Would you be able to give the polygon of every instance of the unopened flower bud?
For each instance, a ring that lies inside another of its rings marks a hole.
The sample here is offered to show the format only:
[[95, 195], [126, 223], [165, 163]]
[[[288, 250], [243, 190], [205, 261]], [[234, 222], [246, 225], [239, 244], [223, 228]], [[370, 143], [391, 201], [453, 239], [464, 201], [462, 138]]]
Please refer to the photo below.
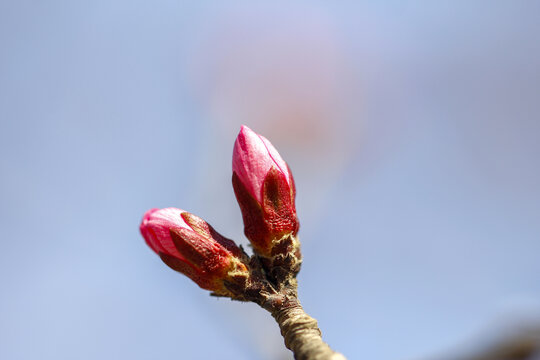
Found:
[[150, 248], [159, 255], [164, 262], [171, 268], [184, 274], [190, 278], [202, 288], [213, 291], [218, 295], [231, 296], [237, 295], [226, 285], [238, 286], [239, 282], [246, 281], [249, 272], [243, 259], [244, 255], [242, 250], [231, 240], [227, 239], [218, 233], [207, 223], [199, 217], [177, 208], [167, 208], [163, 209], [152, 209], [146, 212], [140, 226], [140, 231]]
[[288, 166], [270, 142], [262, 136], [254, 132], [246, 126], [242, 126], [234, 146], [233, 155], [233, 186], [243, 217], [245, 234], [259, 254], [269, 257], [275, 255], [279, 240], [296, 235], [299, 227], [295, 206], [295, 187], [292, 174]]

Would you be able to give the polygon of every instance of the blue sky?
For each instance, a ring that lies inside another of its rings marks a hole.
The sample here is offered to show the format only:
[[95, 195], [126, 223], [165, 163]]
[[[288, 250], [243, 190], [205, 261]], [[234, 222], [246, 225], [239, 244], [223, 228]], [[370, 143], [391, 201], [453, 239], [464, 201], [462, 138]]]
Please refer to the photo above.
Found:
[[395, 359], [417, 358], [471, 348], [530, 321], [540, 320], [540, 142], [539, 6], [533, 2], [339, 2], [260, 3], [92, 1], [1, 1], [0, 8], [0, 222], [3, 230], [0, 239], [0, 359], [130, 359], [289, 358], [271, 317], [255, 306], [211, 298], [187, 279], [165, 267], [146, 246], [137, 230], [141, 216], [148, 208], [174, 206], [199, 214], [228, 236], [246, 245], [230, 181], [230, 158], [235, 135], [243, 123], [269, 138], [292, 167], [298, 190], [298, 205], [305, 262], [300, 276], [300, 296], [307, 311], [318, 319], [327, 342], [350, 358]]

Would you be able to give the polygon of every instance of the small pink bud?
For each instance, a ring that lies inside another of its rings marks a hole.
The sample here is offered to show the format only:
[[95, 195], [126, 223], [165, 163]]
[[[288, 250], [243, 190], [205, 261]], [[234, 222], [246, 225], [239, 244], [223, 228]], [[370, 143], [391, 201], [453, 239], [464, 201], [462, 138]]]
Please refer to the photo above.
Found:
[[249, 274], [246, 266], [242, 261], [243, 251], [231, 240], [227, 239], [215, 231], [210, 225], [200, 218], [183, 210], [174, 208], [167, 208], [163, 209], [152, 209], [146, 212], [140, 226], [141, 233], [152, 250], [157, 253], [168, 266], [188, 276], [202, 288], [213, 291], [221, 295], [230, 295], [229, 291], [225, 286], [224, 281], [235, 281], [239, 276], [247, 278]]
[[259, 253], [267, 256], [271, 255], [273, 245], [275, 241], [290, 235], [296, 235], [299, 226], [295, 208], [295, 186], [291, 171], [288, 166], [270, 142], [262, 136], [257, 134], [246, 126], [242, 126], [234, 146], [233, 155], [233, 187], [242, 212], [245, 229], [245, 234]]

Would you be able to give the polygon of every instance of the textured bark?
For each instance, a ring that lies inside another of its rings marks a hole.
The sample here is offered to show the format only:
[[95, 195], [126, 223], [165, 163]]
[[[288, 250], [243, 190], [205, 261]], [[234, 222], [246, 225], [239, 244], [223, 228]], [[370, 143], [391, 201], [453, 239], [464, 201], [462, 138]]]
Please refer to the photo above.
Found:
[[280, 306], [278, 306], [271, 311], [272, 315], [276, 320], [280, 328], [282, 336], [284, 337], [286, 347], [292, 351], [296, 360], [347, 360], [343, 355], [335, 352], [322, 340], [321, 333], [316, 320], [305, 313], [299, 301], [294, 298]]

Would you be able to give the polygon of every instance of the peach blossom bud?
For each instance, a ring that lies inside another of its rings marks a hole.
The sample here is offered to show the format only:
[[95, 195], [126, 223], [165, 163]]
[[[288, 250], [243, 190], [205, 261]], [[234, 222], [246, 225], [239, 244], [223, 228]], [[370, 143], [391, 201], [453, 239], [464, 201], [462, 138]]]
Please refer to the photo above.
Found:
[[184, 274], [190, 278], [202, 288], [213, 291], [218, 295], [232, 296], [227, 286], [227, 282], [237, 282], [239, 277], [247, 279], [249, 273], [246, 266], [242, 260], [244, 252], [231, 240], [227, 239], [215, 231], [210, 225], [200, 218], [183, 210], [175, 208], [167, 208], [163, 209], [152, 209], [146, 212], [140, 226], [140, 231], [150, 248], [159, 255], [164, 262], [171, 268]]
[[250, 240], [256, 251], [263, 255], [270, 256], [275, 241], [291, 235], [296, 236], [299, 226], [295, 206], [295, 186], [291, 171], [288, 166], [270, 142], [262, 136], [257, 134], [246, 126], [242, 126], [234, 146], [233, 155], [233, 186], [243, 217], [246, 237]]

